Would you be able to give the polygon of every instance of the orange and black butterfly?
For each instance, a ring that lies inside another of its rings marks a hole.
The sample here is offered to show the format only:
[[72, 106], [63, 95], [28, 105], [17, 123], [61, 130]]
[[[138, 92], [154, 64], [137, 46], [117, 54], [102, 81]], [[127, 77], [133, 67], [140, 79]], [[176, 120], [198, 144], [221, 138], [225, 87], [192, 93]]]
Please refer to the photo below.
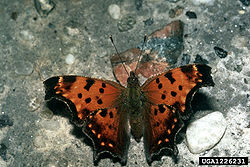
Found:
[[127, 80], [127, 88], [115, 82], [111, 81], [81, 76], [58, 76], [47, 79], [44, 83], [46, 90], [45, 100], [49, 103], [53, 101], [60, 101], [65, 103], [68, 109], [68, 115], [70, 115], [71, 119], [77, 126], [82, 128], [83, 133], [92, 140], [94, 148], [94, 162], [98, 159], [99, 155], [106, 152], [110, 153], [111, 155], [120, 159], [122, 163], [126, 163], [127, 159], [127, 154], [130, 141], [130, 133], [138, 143], [142, 137], [143, 139], [146, 157], [148, 164], [152, 162], [154, 157], [159, 154], [162, 150], [170, 150], [176, 156], [178, 152], [175, 142], [176, 136], [183, 126], [183, 120], [188, 119], [191, 113], [191, 102], [194, 95], [200, 87], [209, 86], [215, 86], [211, 74], [211, 69], [209, 66], [200, 64], [192, 64], [172, 69], [153, 77], [149, 79], [141, 86], [135, 72], [131, 71]]

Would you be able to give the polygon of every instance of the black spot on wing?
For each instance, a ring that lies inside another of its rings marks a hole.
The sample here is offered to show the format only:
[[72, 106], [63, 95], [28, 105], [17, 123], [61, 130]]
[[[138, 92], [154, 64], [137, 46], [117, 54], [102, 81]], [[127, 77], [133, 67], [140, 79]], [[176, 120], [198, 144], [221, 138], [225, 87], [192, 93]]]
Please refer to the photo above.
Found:
[[100, 113], [101, 116], [104, 117], [107, 115], [107, 109], [102, 109], [102, 111]]
[[158, 89], [161, 89], [162, 88], [162, 84], [160, 84], [162, 83], [158, 84]]
[[113, 118], [113, 114], [114, 113], [110, 112], [109, 113], [110, 118]]
[[167, 79], [168, 77], [168, 79], [171, 83], [172, 84], [176, 81], [172, 76], [172, 72], [169, 72], [164, 75]]
[[102, 104], [104, 102], [100, 99], [98, 99], [97, 102], [98, 104]]
[[91, 102], [91, 98], [86, 98], [85, 101], [86, 103], [90, 103]]
[[104, 93], [104, 89], [102, 88], [100, 88], [99, 91], [100, 93]]
[[157, 78], [156, 81], [157, 84], [161, 83], [160, 82], [159, 78]]
[[164, 113], [166, 109], [165, 109], [163, 105], [158, 105], [159, 109], [160, 112], [163, 113]]
[[78, 98], [82, 99], [80, 98], [82, 98], [82, 94], [80, 92], [78, 95]]
[[102, 87], [105, 88], [106, 88], [106, 84], [104, 83], [102, 83]]
[[171, 96], [175, 97], [177, 94], [176, 92], [172, 91], [171, 92]]
[[156, 109], [154, 109], [154, 115], [157, 115], [158, 110]]
[[85, 91], [86, 89], [88, 92], [91, 87], [95, 82], [94, 80], [89, 78], [89, 79], [86, 80], [87, 83], [84, 87]]

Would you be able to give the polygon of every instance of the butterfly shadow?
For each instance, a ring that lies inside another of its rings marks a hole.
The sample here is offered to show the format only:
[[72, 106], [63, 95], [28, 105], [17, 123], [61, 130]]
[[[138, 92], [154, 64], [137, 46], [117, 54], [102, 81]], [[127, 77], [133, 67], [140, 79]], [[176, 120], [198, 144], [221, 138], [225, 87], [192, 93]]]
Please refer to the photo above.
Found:
[[[190, 123], [196, 119], [197, 119], [209, 113], [208, 112], [208, 111], [212, 112], [217, 109], [216, 108], [212, 103], [212, 100], [204, 93], [197, 91], [199, 92], [195, 93], [191, 102], [191, 111], [192, 109], [190, 116], [189, 114], [189, 119], [185, 120], [182, 120], [184, 124], [183, 128], [181, 130], [177, 136], [176, 143], [179, 144], [185, 139], [185, 135], [187, 127], [189, 124]], [[195, 118], [194, 116], [195, 114]]]
[[212, 103], [210, 98], [212, 97], [208, 98], [208, 96], [207, 95], [201, 92], [197, 92], [194, 96], [191, 103], [193, 114], [194, 114], [199, 111], [211, 110], [215, 110], [216, 109], [214, 105]]

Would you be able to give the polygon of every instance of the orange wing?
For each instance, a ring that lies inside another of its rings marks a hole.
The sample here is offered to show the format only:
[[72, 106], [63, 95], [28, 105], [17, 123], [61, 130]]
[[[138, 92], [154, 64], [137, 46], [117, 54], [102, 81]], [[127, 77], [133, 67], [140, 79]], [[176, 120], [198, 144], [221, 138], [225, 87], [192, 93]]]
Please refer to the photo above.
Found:
[[214, 83], [210, 74], [212, 69], [206, 65], [188, 65], [177, 68], [171, 70], [167, 72], [157, 76], [151, 79], [144, 84], [142, 88], [144, 92], [145, 96], [147, 100], [146, 105], [144, 112], [144, 140], [145, 152], [147, 160], [150, 164], [152, 162], [152, 158], [159, 154], [163, 150], [167, 149], [172, 151], [175, 156], [178, 152], [175, 142], [176, 136], [183, 126], [182, 119], [186, 119], [189, 118], [191, 111], [191, 101], [194, 94], [200, 87], [205, 86], [213, 86]]
[[50, 101], [54, 99], [64, 102], [66, 104], [72, 115], [75, 123], [80, 122], [84, 121], [87, 116], [93, 112], [98, 109], [108, 108], [112, 108], [119, 99], [124, 88], [118, 84], [114, 82], [108, 81], [103, 81], [103, 80], [84, 77], [78, 76], [60, 76], [58, 77], [53, 77], [48, 79], [44, 83], [46, 90], [45, 100]]
[[126, 162], [127, 156], [127, 151], [129, 143], [129, 138], [127, 112], [118, 107], [122, 103], [122, 99], [121, 95], [125, 88], [114, 82], [78, 76], [61, 76], [59, 77], [54, 77], [50, 78], [44, 82], [46, 90], [45, 99], [53, 109], [54, 102], [60, 101], [65, 103], [69, 110], [70, 116], [76, 125], [82, 127], [83, 132], [92, 140], [94, 147], [94, 160], [96, 161], [101, 153], [107, 152], [116, 157], [120, 158], [122, 162]]
[[191, 107], [191, 101], [194, 94], [200, 87], [205, 86], [215, 86], [211, 76], [211, 67], [204, 65], [197, 65], [193, 64], [195, 65], [190, 65], [184, 66], [170, 70], [167, 72], [154, 77], [145, 83], [142, 87], [143, 90], [150, 103], [155, 104], [164, 104], [175, 107], [177, 111], [180, 111], [181, 119], [185, 119], [189, 118]]
[[123, 112], [121, 108], [117, 107], [116, 107], [114, 108], [106, 109], [102, 109], [98, 110], [93, 113], [88, 117], [85, 125], [84, 126], [83, 131], [86, 135], [90, 137], [90, 138], [94, 144], [94, 161], [98, 161], [99, 155], [105, 152], [111, 153], [114, 157], [118, 157], [124, 165], [126, 162], [127, 158], [127, 154], [130, 138], [128, 127], [128, 112], [124, 110]]
[[145, 120], [144, 125], [144, 142], [145, 152], [146, 158], [149, 164], [152, 162], [152, 158], [153, 158], [160, 153], [163, 149], [167, 149], [170, 150], [176, 155], [178, 154], [178, 150], [175, 143], [175, 139], [176, 135], [180, 130], [183, 126], [183, 122], [182, 121], [179, 117], [179, 113], [175, 110], [175, 108], [162, 104], [158, 105], [153, 105], [148, 103], [148, 107], [144, 112], [144, 116]]

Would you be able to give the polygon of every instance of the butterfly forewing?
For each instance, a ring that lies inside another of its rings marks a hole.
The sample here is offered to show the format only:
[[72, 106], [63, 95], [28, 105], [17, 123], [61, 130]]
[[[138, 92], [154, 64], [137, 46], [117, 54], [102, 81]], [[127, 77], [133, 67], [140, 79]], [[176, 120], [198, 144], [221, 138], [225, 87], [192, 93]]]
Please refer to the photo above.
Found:
[[180, 114], [183, 119], [187, 119], [191, 113], [190, 111], [191, 107], [190, 105], [192, 98], [194, 94], [200, 87], [205, 86], [213, 86], [214, 84], [211, 75], [211, 68], [206, 65], [197, 65], [193, 64], [195, 65], [190, 65], [184, 66], [170, 70], [167, 72], [159, 75], [147, 81], [142, 87], [143, 90], [150, 103], [155, 104], [164, 104], [175, 107]]
[[111, 81], [105, 81], [97, 79], [87, 78], [89, 77], [73, 76], [61, 76], [59, 77], [54, 77], [50, 78], [44, 82], [46, 89], [46, 93], [45, 100], [49, 100], [53, 98], [59, 99], [67, 103], [68, 106], [71, 111], [76, 114], [79, 119], [83, 120], [92, 112], [98, 109], [111, 108], [115, 105], [115, 102], [117, 102], [121, 96], [123, 87], [116, 83]]

